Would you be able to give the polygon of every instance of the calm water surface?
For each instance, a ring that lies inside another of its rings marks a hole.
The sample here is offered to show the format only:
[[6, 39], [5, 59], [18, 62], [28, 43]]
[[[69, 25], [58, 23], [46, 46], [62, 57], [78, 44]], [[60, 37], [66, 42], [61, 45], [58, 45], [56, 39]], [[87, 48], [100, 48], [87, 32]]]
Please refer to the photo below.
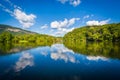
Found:
[[[13, 53], [5, 55], [0, 55], [0, 80], [120, 80], [120, 59], [115, 57], [113, 58], [100, 55], [87, 55], [80, 53], [74, 52], [74, 51], [69, 49], [62, 44], [54, 44], [51, 46], [46, 46], [38, 47], [30, 49], [19, 51], [13, 54]], [[3, 54], [1, 51], [0, 54]]]

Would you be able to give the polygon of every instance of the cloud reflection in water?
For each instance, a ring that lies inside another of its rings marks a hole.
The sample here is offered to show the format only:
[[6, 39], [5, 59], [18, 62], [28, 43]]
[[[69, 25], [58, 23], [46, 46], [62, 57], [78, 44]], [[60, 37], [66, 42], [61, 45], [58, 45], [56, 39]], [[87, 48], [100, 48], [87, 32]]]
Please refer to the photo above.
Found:
[[[73, 51], [68, 49], [65, 47], [63, 46], [65, 45], [59, 44], [55, 44], [51, 46], [50, 49], [50, 58], [54, 60], [64, 60], [66, 62], [78, 63], [79, 61], [75, 59], [74, 52]], [[42, 50], [40, 53], [42, 53], [40, 54], [45, 56], [48, 55], [48, 52]]]
[[33, 60], [33, 56], [29, 53], [22, 53], [22, 55], [16, 63], [14, 67], [15, 71], [18, 72], [24, 69], [28, 66], [33, 66], [34, 64]]
[[105, 61], [109, 60], [105, 57], [99, 56], [87, 56], [86, 58], [89, 60], [98, 61], [99, 60]]

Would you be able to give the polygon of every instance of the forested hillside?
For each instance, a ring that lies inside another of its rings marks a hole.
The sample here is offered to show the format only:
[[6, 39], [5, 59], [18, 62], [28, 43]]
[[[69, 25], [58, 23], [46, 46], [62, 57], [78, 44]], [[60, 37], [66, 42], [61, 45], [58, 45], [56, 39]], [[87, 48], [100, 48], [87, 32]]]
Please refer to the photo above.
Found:
[[98, 26], [86, 26], [75, 29], [73, 31], [66, 34], [63, 39], [65, 43], [66, 42], [70, 42], [83, 41], [120, 41], [120, 23], [115, 23], [117, 24], [109, 24]]
[[41, 34], [40, 34], [33, 32], [25, 30], [18, 28], [13, 27], [6, 25], [0, 25], [0, 43], [21, 43], [25, 42], [23, 43], [28, 42], [32, 42], [38, 44], [49, 44], [47, 43], [51, 44], [55, 42], [62, 41], [60, 40], [61, 38], [54, 37], [49, 35]]

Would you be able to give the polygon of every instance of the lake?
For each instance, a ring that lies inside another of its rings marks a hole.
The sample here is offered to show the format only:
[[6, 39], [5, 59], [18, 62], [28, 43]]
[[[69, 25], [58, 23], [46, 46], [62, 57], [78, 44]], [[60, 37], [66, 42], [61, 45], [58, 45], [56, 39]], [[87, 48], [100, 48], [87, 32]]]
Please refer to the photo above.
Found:
[[66, 45], [62, 44], [55, 44], [48, 46], [41, 46], [25, 48], [23, 47], [18, 47], [10, 48], [10, 49], [6, 47], [3, 50], [1, 45], [0, 52], [0, 80], [120, 80], [120, 48], [119, 44], [115, 44], [113, 45], [109, 43], [110, 44], [100, 44], [94, 43], [96, 44], [91, 43], [89, 44], [86, 45], [88, 46], [83, 46], [86, 44], [78, 44], [78, 47], [73, 46], [76, 44], [70, 44]]

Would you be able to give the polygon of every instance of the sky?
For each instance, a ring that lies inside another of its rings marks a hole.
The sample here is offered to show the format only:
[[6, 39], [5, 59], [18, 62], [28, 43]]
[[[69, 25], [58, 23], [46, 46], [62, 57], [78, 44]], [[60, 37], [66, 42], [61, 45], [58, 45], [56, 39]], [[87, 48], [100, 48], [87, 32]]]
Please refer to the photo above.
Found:
[[5, 24], [20, 28], [27, 30], [32, 31], [43, 34], [47, 34], [55, 36], [65, 36], [63, 35], [70, 31], [71, 31], [76, 28], [88, 25], [90, 26], [95, 25], [102, 25], [112, 23], [119, 23], [120, 21], [120, 0], [0, 0], [0, 24]]

